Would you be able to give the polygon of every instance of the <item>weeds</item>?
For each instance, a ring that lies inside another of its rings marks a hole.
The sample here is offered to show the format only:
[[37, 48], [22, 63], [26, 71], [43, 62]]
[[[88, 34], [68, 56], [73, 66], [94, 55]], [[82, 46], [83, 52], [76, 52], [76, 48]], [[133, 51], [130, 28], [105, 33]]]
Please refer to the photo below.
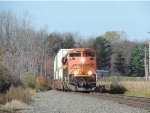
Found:
[[28, 104], [30, 101], [33, 94], [31, 90], [31, 89], [26, 88], [26, 89], [21, 86], [16, 87], [12, 86], [9, 88], [10, 89], [5, 92], [7, 93], [0, 94], [0, 100], [1, 106], [0, 106], [2, 110], [10, 112], [13, 112], [18, 109], [22, 109], [26, 108], [27, 105], [25, 104]]
[[26, 88], [36, 89], [34, 88], [36, 88], [36, 84], [35, 79], [32, 75], [30, 75], [26, 76], [26, 77], [22, 79], [23, 86]]
[[[43, 78], [45, 77], [40, 76], [39, 78], [41, 79], [36, 79], [32, 76], [31, 75], [27, 76], [27, 77], [23, 79], [23, 86], [26, 88], [31, 88], [36, 90], [37, 91], [47, 91], [52, 89], [51, 85], [50, 81], [49, 83], [46, 79]], [[48, 82], [43, 82], [43, 81], [47, 81]]]
[[150, 97], [150, 81], [145, 82], [147, 81], [122, 81], [121, 84], [127, 88], [127, 90], [125, 94], [129, 96], [135, 96], [146, 97]]
[[33, 76], [28, 76], [23, 79], [22, 80], [22, 84], [16, 87], [12, 85], [10, 88], [3, 93], [0, 93], [0, 107], [7, 111], [12, 110], [12, 111], [18, 109], [22, 109], [24, 108], [26, 104], [28, 104], [31, 100], [32, 95], [37, 91], [46, 91], [51, 89], [51, 84], [47, 84], [41, 85], [36, 84], [35, 79]]
[[21, 86], [17, 87], [11, 86], [7, 92], [3, 94], [0, 95], [0, 103], [4, 104], [8, 102], [11, 102], [13, 100], [19, 100], [23, 102], [28, 103], [31, 99], [31, 95], [29, 91], [29, 89], [25, 89], [22, 87]]
[[8, 111], [12, 112], [16, 110], [23, 109], [27, 108], [27, 104], [23, 103], [22, 101], [16, 100], [12, 100], [11, 102], [7, 102], [6, 104], [2, 106], [2, 109], [4, 109]]
[[9, 89], [10, 86], [12, 85], [17, 86], [22, 84], [20, 78], [17, 76], [12, 74], [12, 72], [11, 74], [7, 68], [1, 65], [0, 66], [0, 92], [4, 92]]
[[52, 89], [51, 85], [47, 84], [48, 85], [37, 85], [36, 88], [37, 91], [47, 91]]
[[144, 78], [140, 77], [118, 77], [112, 76], [114, 77], [104, 77], [98, 81], [97, 85], [104, 85], [107, 92], [111, 93], [115, 93], [124, 94], [128, 96], [135, 96], [146, 97], [150, 97], [150, 81], [147, 80], [143, 77]]
[[109, 93], [114, 94], [124, 94], [127, 90], [124, 86], [120, 84], [118, 85], [111, 84], [110, 88]]
[[[41, 82], [45, 84], [37, 84], [36, 81], [35, 77], [31, 75], [29, 75], [24, 78], [20, 79], [19, 77], [15, 76], [9, 72], [9, 70], [3, 66], [0, 65], [0, 108], [1, 108], [5, 111], [10, 111], [12, 112], [17, 109], [24, 109], [26, 106], [31, 100], [32, 95], [37, 91], [46, 91], [51, 89], [51, 85], [45, 78], [45, 80]], [[48, 82], [43, 82], [46, 80]]]

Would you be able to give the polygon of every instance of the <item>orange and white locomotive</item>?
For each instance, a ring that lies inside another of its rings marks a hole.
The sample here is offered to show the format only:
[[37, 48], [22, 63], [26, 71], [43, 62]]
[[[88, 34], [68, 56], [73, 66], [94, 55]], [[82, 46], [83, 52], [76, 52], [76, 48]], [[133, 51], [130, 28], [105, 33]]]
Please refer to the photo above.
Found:
[[89, 48], [76, 48], [74, 49], [61, 49], [58, 53], [55, 58], [54, 65], [54, 80], [53, 84], [54, 88], [59, 89], [65, 90], [82, 91], [89, 91], [93, 90], [96, 86], [96, 55], [95, 51]]

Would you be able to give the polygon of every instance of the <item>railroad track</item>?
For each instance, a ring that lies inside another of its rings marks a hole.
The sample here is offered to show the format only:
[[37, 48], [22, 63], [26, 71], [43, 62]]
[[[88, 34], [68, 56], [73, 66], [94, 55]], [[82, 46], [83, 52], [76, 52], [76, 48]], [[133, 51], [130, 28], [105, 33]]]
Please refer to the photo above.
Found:
[[119, 94], [115, 94], [101, 93], [92, 92], [90, 93], [78, 93], [80, 94], [92, 97], [100, 98], [110, 100], [118, 103], [127, 105], [136, 107], [141, 108], [147, 109], [150, 113], [150, 98], [140, 97], [130, 96], [126, 96]]
[[118, 103], [125, 104], [131, 106], [137, 107], [144, 108], [148, 110], [150, 110], [150, 98], [139, 97], [131, 96], [127, 96], [115, 94], [104, 94], [94, 93], [90, 93], [90, 95], [100, 97], [104, 99], [107, 99], [118, 102]]

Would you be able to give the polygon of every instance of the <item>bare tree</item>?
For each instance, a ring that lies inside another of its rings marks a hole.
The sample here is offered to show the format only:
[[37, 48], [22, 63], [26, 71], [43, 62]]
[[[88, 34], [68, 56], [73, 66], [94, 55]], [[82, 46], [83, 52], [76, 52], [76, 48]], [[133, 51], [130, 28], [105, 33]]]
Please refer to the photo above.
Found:
[[88, 38], [82, 41], [84, 42], [82, 44], [84, 48], [92, 48], [93, 46], [93, 42], [94, 44], [95, 38], [94, 37], [90, 37]]

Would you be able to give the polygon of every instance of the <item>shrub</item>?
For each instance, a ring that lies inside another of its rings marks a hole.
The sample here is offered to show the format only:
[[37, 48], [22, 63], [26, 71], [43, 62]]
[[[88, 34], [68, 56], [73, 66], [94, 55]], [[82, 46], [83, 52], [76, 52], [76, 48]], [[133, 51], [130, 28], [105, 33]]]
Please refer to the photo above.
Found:
[[45, 77], [40, 75], [36, 77], [36, 83], [40, 85], [44, 86], [48, 84], [48, 80], [45, 78], [43, 78]]
[[38, 91], [47, 91], [52, 89], [50, 82], [45, 78], [43, 77], [45, 76], [40, 75], [36, 77], [36, 86], [37, 84], [36, 89]]
[[38, 91], [47, 91], [52, 89], [51, 85], [52, 84], [48, 83], [44, 85], [37, 84], [36, 89]]
[[105, 86], [106, 85], [101, 85], [97, 86], [94, 90], [96, 92], [104, 93], [108, 93], [108, 91]]
[[36, 84], [35, 79], [32, 75], [30, 75], [26, 76], [26, 77], [22, 79], [23, 85], [25, 88], [30, 88], [35, 89], [36, 88]]
[[19, 77], [15, 75], [11, 74], [7, 68], [1, 65], [0, 66], [0, 92], [4, 92], [3, 93], [8, 89], [10, 89], [8, 88], [12, 85], [17, 86], [21, 84], [21, 81]]
[[117, 85], [111, 84], [110, 87], [109, 93], [114, 94], [124, 94], [127, 90], [124, 86], [120, 84], [121, 85]]
[[29, 75], [22, 80], [23, 81], [23, 85], [25, 88], [29, 88], [36, 89], [36, 91], [47, 91], [52, 89], [50, 82], [47, 81], [49, 80], [47, 80], [42, 76], [35, 77], [37, 78], [35, 79], [36, 78], [32, 76], [34, 75]]

